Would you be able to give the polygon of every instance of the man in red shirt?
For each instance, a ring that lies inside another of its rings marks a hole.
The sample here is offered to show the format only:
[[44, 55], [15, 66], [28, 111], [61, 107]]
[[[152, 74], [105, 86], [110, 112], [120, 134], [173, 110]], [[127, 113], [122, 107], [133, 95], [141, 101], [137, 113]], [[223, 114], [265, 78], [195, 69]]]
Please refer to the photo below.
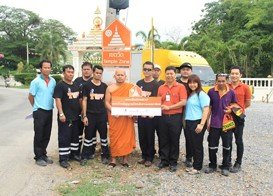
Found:
[[182, 126], [182, 118], [183, 106], [185, 106], [187, 97], [187, 93], [184, 85], [180, 84], [176, 81], [176, 73], [175, 75], [176, 68], [172, 66], [168, 66], [165, 70], [166, 80], [165, 84], [161, 85], [158, 90], [158, 94], [161, 98], [161, 102], [162, 114], [159, 121], [159, 145], [160, 157], [161, 161], [158, 166], [159, 169], [169, 166], [170, 172], [175, 172], [177, 169], [177, 162], [179, 155], [179, 145], [180, 137]]
[[[242, 72], [240, 67], [238, 66], [232, 66], [230, 70], [230, 77], [231, 83], [229, 84], [230, 88], [234, 90], [237, 100], [238, 105], [242, 108], [243, 112], [245, 112], [245, 109], [249, 107], [251, 104], [251, 94], [249, 86], [241, 82], [240, 80], [242, 76]], [[242, 159], [243, 155], [244, 148], [243, 141], [243, 132], [245, 119], [234, 115], [234, 119], [236, 127], [234, 131], [235, 140], [237, 147], [237, 158], [234, 165], [230, 170], [230, 172], [235, 173], [236, 173], [241, 170]], [[232, 147], [232, 136], [231, 138], [231, 142], [230, 146]], [[230, 151], [230, 163], [231, 161], [231, 149]]]

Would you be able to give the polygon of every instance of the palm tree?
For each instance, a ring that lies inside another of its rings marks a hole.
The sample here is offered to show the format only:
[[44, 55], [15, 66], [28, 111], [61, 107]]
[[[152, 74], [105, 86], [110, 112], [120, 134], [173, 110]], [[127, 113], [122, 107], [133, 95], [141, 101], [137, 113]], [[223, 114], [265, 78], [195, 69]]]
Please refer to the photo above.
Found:
[[45, 32], [47, 33], [43, 33], [39, 38], [38, 44], [36, 46], [36, 51], [40, 54], [40, 58], [43, 59], [47, 59], [55, 63], [56, 64], [60, 62], [61, 60], [66, 61], [66, 55], [67, 45], [63, 38], [58, 34], [54, 34], [50, 32]]
[[159, 35], [157, 30], [153, 28], [154, 29], [151, 29], [148, 33], [147, 35], [144, 31], [139, 31], [136, 33], [136, 37], [141, 37], [143, 41], [145, 44], [144, 48], [151, 48], [153, 42], [155, 46], [155, 48], [159, 48], [161, 46], [160, 39], [160, 35]]
[[161, 48], [171, 50], [181, 50], [181, 45], [171, 41], [165, 41], [161, 43]]

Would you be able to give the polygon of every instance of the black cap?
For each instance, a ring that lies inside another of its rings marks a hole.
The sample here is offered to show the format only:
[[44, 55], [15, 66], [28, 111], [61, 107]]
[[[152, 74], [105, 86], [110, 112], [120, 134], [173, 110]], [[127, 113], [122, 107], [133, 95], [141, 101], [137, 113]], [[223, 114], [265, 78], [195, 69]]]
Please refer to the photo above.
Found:
[[192, 65], [190, 63], [186, 62], [184, 63], [178, 68], [181, 69], [185, 67], [190, 68], [192, 71]]

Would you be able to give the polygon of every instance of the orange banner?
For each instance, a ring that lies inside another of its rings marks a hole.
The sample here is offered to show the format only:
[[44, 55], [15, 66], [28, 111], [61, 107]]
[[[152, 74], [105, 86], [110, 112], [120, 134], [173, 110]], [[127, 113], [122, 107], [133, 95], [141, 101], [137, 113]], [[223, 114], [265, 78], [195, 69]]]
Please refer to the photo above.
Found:
[[111, 110], [112, 115], [126, 115], [143, 116], [141, 115], [150, 116], [161, 116], [161, 97], [112, 97], [112, 112]]

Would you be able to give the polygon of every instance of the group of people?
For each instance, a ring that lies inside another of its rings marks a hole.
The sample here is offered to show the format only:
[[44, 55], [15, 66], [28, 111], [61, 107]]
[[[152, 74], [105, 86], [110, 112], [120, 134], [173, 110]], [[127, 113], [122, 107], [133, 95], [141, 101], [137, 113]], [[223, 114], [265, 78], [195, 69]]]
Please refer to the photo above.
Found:
[[[47, 155], [46, 149], [50, 138], [52, 123], [53, 98], [55, 99], [58, 115], [58, 130], [59, 160], [61, 167], [70, 168], [69, 160], [79, 161], [81, 165], [85, 165], [89, 160], [94, 158], [98, 131], [100, 138], [102, 163], [114, 168], [117, 164], [117, 157], [122, 157], [121, 166], [129, 167], [128, 157], [136, 146], [134, 123], [137, 117], [139, 145], [141, 150], [141, 158], [138, 163], [150, 167], [153, 163], [156, 152], [155, 145], [155, 135], [158, 135], [158, 153], [160, 160], [158, 169], [168, 167], [171, 172], [177, 171], [177, 164], [180, 152], [180, 139], [181, 131], [184, 130], [186, 149], [186, 158], [185, 162], [186, 170], [190, 174], [198, 174], [202, 170], [204, 157], [203, 142], [204, 134], [208, 129], [209, 165], [205, 170], [205, 174], [215, 172], [217, 168], [217, 156], [219, 140], [221, 136], [223, 148], [223, 158], [222, 163], [219, 167], [223, 175], [228, 176], [230, 171], [235, 173], [240, 171], [241, 167], [244, 148], [243, 143], [244, 113], [246, 108], [250, 106], [251, 94], [249, 87], [240, 81], [242, 74], [240, 67], [234, 65], [230, 71], [230, 75], [217, 73], [215, 85], [207, 94], [202, 89], [200, 78], [192, 72], [192, 64], [184, 63], [179, 67], [181, 78], [176, 79], [176, 67], [168, 66], [165, 70], [165, 81], [159, 79], [161, 67], [148, 61], [143, 64], [142, 69], [144, 78], [133, 84], [126, 82], [126, 71], [117, 68], [114, 75], [115, 83], [108, 86], [102, 81], [103, 67], [86, 62], [82, 63], [82, 76], [77, 78], [73, 81], [74, 67], [66, 64], [63, 68], [63, 80], [56, 85], [55, 81], [50, 75], [52, 63], [45, 60], [40, 62], [41, 74], [30, 83], [29, 101], [33, 107], [34, 129], [34, 152], [37, 165], [43, 166], [54, 163]], [[132, 89], [137, 87], [143, 97], [161, 97], [162, 116], [119, 116], [111, 114], [113, 97], [129, 97]], [[231, 164], [231, 152], [233, 132], [237, 146], [237, 158], [234, 165]], [[108, 135], [110, 140], [108, 145]]]

